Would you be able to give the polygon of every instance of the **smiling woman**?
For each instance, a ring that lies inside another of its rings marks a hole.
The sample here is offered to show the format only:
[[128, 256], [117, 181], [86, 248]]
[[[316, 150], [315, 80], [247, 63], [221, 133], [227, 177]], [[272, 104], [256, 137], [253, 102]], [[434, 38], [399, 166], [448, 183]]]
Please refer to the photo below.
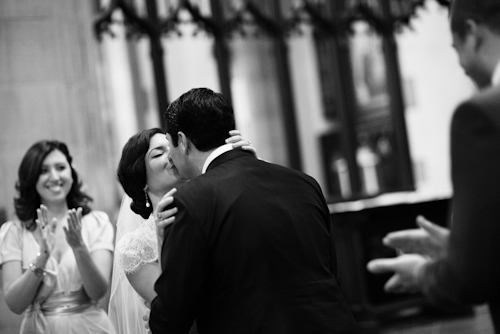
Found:
[[97, 306], [97, 301], [105, 295], [108, 288], [111, 271], [113, 244], [113, 228], [105, 212], [92, 211], [88, 204], [93, 200], [81, 190], [81, 183], [75, 170], [72, 165], [72, 158], [65, 144], [60, 141], [43, 141], [36, 143], [26, 152], [19, 168], [16, 186], [18, 196], [15, 200], [15, 208], [18, 219], [4, 223], [0, 230], [0, 262], [6, 303], [12, 311], [19, 314], [25, 312], [20, 333], [115, 333], [105, 312]]
[[52, 203], [62, 205], [66, 202], [66, 197], [70, 190], [73, 184], [73, 181], [71, 173], [72, 170], [65, 155], [60, 150], [55, 150], [47, 155], [41, 167], [40, 175], [36, 185], [36, 189], [41, 199], [42, 203], [47, 202], [47, 204]]

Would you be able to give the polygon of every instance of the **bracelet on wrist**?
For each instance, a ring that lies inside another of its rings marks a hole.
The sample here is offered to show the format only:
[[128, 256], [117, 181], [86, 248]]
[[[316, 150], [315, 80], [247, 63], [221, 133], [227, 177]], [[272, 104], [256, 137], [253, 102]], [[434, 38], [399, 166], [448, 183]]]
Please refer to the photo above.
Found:
[[42, 252], [38, 251], [37, 253], [37, 257], [43, 256], [41, 255], [48, 256], [49, 254], [50, 253], [46, 250], [45, 250]]
[[30, 263], [29, 266], [30, 271], [32, 271], [37, 277], [41, 277], [46, 275], [47, 273], [44, 268], [41, 268], [32, 263]]

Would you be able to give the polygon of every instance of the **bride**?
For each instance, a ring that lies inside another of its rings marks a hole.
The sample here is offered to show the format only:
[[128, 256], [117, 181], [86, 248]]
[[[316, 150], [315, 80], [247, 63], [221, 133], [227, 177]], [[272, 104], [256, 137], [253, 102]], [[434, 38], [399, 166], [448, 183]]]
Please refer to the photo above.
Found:
[[[163, 131], [157, 128], [153, 128], [139, 133], [131, 137], [124, 146], [117, 171], [119, 181], [125, 192], [118, 217], [109, 308], [109, 316], [118, 333], [125, 334], [148, 333], [142, 316], [150, 312], [146, 306], [157, 296], [153, 286], [161, 272], [158, 257], [163, 240], [163, 228], [174, 221], [176, 208], [164, 211], [162, 209], [172, 203], [174, 191], [186, 181], [180, 179], [177, 172], [169, 162], [169, 144]], [[233, 130], [226, 142], [236, 148], [241, 148], [255, 152], [248, 141], [243, 140], [238, 130]], [[155, 219], [154, 213], [161, 201], [162, 219]], [[195, 324], [189, 333], [197, 333]]]

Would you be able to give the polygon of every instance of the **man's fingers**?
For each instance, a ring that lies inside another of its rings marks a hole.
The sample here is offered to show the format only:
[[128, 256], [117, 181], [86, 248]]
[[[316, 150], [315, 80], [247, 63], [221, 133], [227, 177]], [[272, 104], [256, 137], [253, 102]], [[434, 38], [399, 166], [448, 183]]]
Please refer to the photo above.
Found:
[[394, 274], [386, 283], [384, 286], [384, 290], [387, 292], [392, 293], [396, 293], [401, 292], [401, 280], [399, 275], [398, 274]]
[[447, 229], [433, 223], [422, 216], [418, 216], [416, 220], [417, 225], [431, 235], [436, 235], [440, 236], [447, 232]]
[[384, 286], [384, 290], [389, 293], [415, 293], [419, 291], [419, 289], [416, 285], [405, 283], [399, 274], [394, 274], [386, 283]]
[[419, 239], [425, 236], [425, 232], [420, 229], [410, 229], [388, 233], [383, 240], [383, 244], [390, 247], [397, 248], [403, 248], [408, 245], [408, 243]]
[[379, 259], [371, 260], [367, 265], [367, 269], [371, 272], [377, 274], [389, 272], [394, 272], [395, 270], [395, 266], [397, 262], [397, 258], [385, 258], [383, 259]]

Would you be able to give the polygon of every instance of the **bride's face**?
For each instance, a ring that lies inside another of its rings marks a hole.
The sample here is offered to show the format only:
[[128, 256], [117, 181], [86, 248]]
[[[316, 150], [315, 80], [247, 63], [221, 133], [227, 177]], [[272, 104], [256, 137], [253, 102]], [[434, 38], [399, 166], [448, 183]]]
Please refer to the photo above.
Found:
[[169, 143], [164, 134], [155, 134], [150, 141], [149, 148], [145, 156], [146, 171], [147, 183], [149, 190], [161, 196], [173, 188], [179, 186], [184, 183], [179, 177], [177, 172], [169, 162]]

